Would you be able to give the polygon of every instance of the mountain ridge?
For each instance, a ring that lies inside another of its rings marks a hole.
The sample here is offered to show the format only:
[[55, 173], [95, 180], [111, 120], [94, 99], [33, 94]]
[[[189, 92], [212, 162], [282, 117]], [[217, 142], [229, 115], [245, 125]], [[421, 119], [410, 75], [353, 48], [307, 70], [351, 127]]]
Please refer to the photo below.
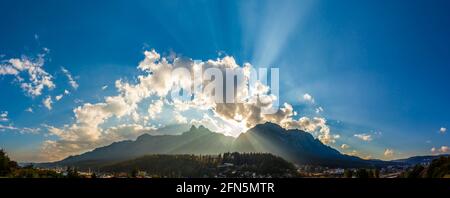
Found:
[[441, 157], [449, 157], [450, 155], [450, 154], [441, 154], [439, 155], [430, 155], [414, 156], [402, 159], [391, 160], [392, 162], [396, 162], [410, 164], [412, 165], [424, 163], [430, 163], [435, 159], [437, 159]]
[[140, 136], [134, 141], [130, 140], [115, 142], [107, 146], [100, 147], [88, 152], [78, 155], [68, 157], [60, 161], [51, 163], [43, 163], [39, 166], [64, 166], [85, 164], [95, 161], [102, 161], [106, 163], [116, 162], [131, 159], [150, 154], [192, 154], [199, 155], [218, 154], [227, 152], [262, 153], [270, 153], [297, 164], [315, 165], [335, 167], [367, 167], [380, 166], [386, 163], [394, 164], [398, 162], [389, 162], [377, 160], [364, 160], [358, 157], [346, 155], [329, 146], [324, 144], [309, 133], [296, 129], [285, 129], [274, 123], [267, 122], [262, 124], [259, 124], [235, 138], [211, 131], [205, 127], [201, 126], [197, 127], [193, 126], [187, 131], [178, 135], [158, 135], [144, 134]]

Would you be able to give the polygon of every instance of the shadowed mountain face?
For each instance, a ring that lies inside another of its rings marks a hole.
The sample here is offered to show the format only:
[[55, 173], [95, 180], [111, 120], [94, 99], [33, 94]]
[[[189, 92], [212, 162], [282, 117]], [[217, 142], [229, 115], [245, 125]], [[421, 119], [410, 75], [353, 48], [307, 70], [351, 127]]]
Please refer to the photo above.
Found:
[[189, 131], [185, 132], [180, 135], [153, 135], [145, 134], [140, 136], [134, 141], [125, 141], [117, 142], [107, 146], [98, 148], [83, 154], [75, 156], [71, 156], [61, 161], [53, 163], [57, 165], [68, 165], [81, 162], [86, 163], [90, 161], [98, 161], [113, 162], [131, 159], [150, 154], [216, 154], [230, 151], [234, 138], [223, 135], [223, 134], [210, 132], [207, 128], [200, 126], [199, 128], [191, 127]]
[[323, 144], [309, 133], [299, 130], [287, 130], [275, 124], [268, 123], [258, 125], [236, 138], [225, 136], [223, 134], [211, 132], [203, 126], [197, 127], [192, 126], [188, 131], [180, 135], [153, 135], [145, 134], [140, 136], [134, 141], [124, 141], [111, 144], [77, 156], [72, 156], [58, 162], [42, 164], [44, 166], [87, 165], [101, 161], [106, 162], [114, 162], [136, 158], [144, 155], [153, 154], [216, 154], [228, 152], [250, 152], [271, 153], [298, 164], [304, 164], [328, 166], [349, 167], [357, 167], [370, 166], [381, 164], [383, 161], [370, 161], [351, 156], [344, 155], [332, 148]]
[[247, 132], [240, 135], [235, 141], [233, 146], [236, 151], [243, 152], [268, 152], [282, 157], [297, 164], [304, 164], [330, 166], [338, 166], [342, 167], [357, 166], [363, 166], [370, 165], [370, 161], [363, 160], [357, 157], [344, 155], [338, 151], [330, 147], [325, 145], [309, 133], [299, 130], [287, 130], [273, 123], [266, 123], [255, 126]]

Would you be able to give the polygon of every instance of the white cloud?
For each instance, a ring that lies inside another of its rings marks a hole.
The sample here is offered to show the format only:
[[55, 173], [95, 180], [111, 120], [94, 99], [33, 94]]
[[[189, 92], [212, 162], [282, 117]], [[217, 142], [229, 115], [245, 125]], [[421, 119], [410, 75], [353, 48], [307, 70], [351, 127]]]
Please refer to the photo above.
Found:
[[71, 93], [67, 90], [64, 90], [64, 92], [62, 94], [55, 96], [56, 101], [58, 101], [62, 99], [64, 95], [67, 95]]
[[315, 110], [316, 113], [318, 114], [324, 111], [325, 110], [321, 107], [317, 107]]
[[441, 134], [445, 134], [447, 130], [445, 127], [441, 127], [439, 131]]
[[0, 123], [0, 131], [9, 130], [16, 130], [19, 129], [11, 125], [1, 125]]
[[289, 128], [296, 128], [309, 132], [313, 133], [318, 132], [317, 138], [326, 144], [334, 143], [336, 139], [340, 138], [341, 137], [337, 134], [332, 135], [329, 127], [326, 123], [326, 122], [325, 118], [315, 117], [311, 119], [307, 117], [302, 117], [297, 120], [293, 120], [289, 115], [289, 118], [287, 118], [283, 119], [280, 123], [282, 127]]
[[72, 75], [68, 70], [63, 67], [61, 67], [61, 71], [65, 74], [68, 79], [70, 85], [73, 89], [77, 89], [79, 86], [78, 84], [74, 79]]
[[27, 112], [33, 113], [33, 109], [30, 107], [24, 110]]
[[50, 109], [51, 111], [53, 102], [51, 96], [47, 96], [43, 101], [43, 104], [49, 111]]
[[363, 159], [368, 160], [372, 159], [374, 158], [370, 155], [366, 155], [368, 156], [362, 156]]
[[104, 146], [109, 144], [113, 142], [132, 139], [136, 138], [144, 133], [148, 133], [155, 129], [155, 127], [145, 127], [140, 125], [132, 124], [125, 124], [116, 126], [103, 130], [102, 133], [101, 138], [99, 138], [95, 141], [93, 141], [88, 138], [84, 139], [76, 133], [85, 131], [88, 129], [75, 128], [71, 127], [66, 129], [58, 129], [48, 125], [48, 129], [52, 134], [63, 138], [57, 141], [51, 140], [45, 141], [41, 150], [41, 160], [48, 161], [55, 161], [74, 154], [79, 153], [79, 151], [86, 151], [91, 150], [100, 146]]
[[180, 124], [183, 124], [188, 123], [187, 118], [180, 114], [182, 113], [178, 112], [175, 111], [174, 114], [175, 121]]
[[450, 151], [450, 148], [447, 146], [442, 146], [439, 148], [432, 147], [430, 151], [433, 153], [446, 153]]
[[1, 112], [0, 113], [0, 122], [5, 122], [9, 121], [8, 115], [8, 111], [3, 111]]
[[314, 99], [309, 93], [305, 93], [303, 96], [303, 100], [309, 102], [314, 103]]
[[350, 148], [350, 146], [346, 144], [342, 144], [341, 147], [340, 145], [341, 149], [345, 149], [343, 150], [348, 149]]
[[364, 141], [368, 141], [366, 142], [372, 141], [372, 136], [370, 134], [366, 134], [364, 133], [362, 134], [354, 134], [354, 137], [356, 137]]
[[9, 65], [0, 65], [0, 75], [15, 75], [19, 74], [19, 71], [17, 70], [13, 67]]
[[151, 119], [156, 118], [156, 116], [162, 112], [162, 109], [164, 104], [162, 100], [156, 100], [153, 104], [149, 105], [148, 112], [149, 116]]
[[61, 94], [56, 96], [55, 95], [55, 99], [58, 101], [62, 99], [63, 98], [63, 94]]
[[[241, 67], [237, 65], [233, 57], [228, 56], [214, 60], [196, 61], [186, 58], [176, 57], [172, 60], [161, 56], [155, 51], [146, 51], [144, 60], [139, 63], [138, 68], [146, 73], [137, 77], [137, 83], [131, 83], [119, 79], [114, 83], [119, 93], [114, 96], [105, 97], [104, 101], [94, 104], [86, 103], [74, 109], [75, 123], [61, 127], [48, 127], [49, 134], [57, 136], [57, 140], [50, 140], [45, 143], [43, 152], [50, 155], [48, 159], [60, 159], [65, 156], [80, 153], [118, 140], [124, 136], [116, 136], [117, 130], [111, 130], [114, 126], [105, 127], [105, 123], [114, 117], [114, 123], [125, 123], [136, 125], [132, 130], [136, 131], [138, 126], [145, 128], [141, 123], [149, 123], [145, 116], [140, 116], [139, 106], [143, 100], [155, 100], [147, 109], [148, 116], [153, 118], [162, 112], [164, 103], [173, 107], [172, 115], [175, 122], [185, 123], [189, 121], [180, 113], [188, 110], [197, 112], [204, 117], [199, 120], [191, 119], [192, 124], [202, 124], [214, 131], [221, 132], [227, 135], [237, 136], [249, 128], [261, 123], [268, 122], [276, 123], [286, 128], [297, 128], [314, 134], [321, 141], [327, 144], [334, 143], [340, 135], [332, 134], [324, 118], [318, 117], [310, 118], [306, 117], [294, 118], [297, 114], [289, 103], [285, 103], [273, 114], [264, 114], [261, 109], [272, 107], [273, 103], [278, 100], [276, 96], [269, 94], [271, 88], [259, 82], [250, 85], [249, 77], [252, 66], [247, 63]], [[172, 75], [172, 69], [183, 68], [193, 73], [211, 68], [216, 68], [220, 70], [242, 68], [243, 78], [238, 81], [236, 87], [240, 87], [249, 84], [251, 89], [236, 89], [235, 99], [240, 103], [216, 103], [214, 99], [210, 93], [196, 93], [194, 99], [185, 102], [178, 101], [170, 97], [171, 91], [191, 88], [195, 89], [196, 85], [203, 86], [207, 85], [210, 81], [199, 78], [188, 79], [183, 76]], [[126, 130], [121, 127], [121, 131]]]
[[106, 130], [106, 134], [109, 134], [104, 137], [104, 138], [110, 141], [116, 141], [121, 140], [134, 139], [138, 137], [138, 136], [156, 129], [156, 128], [152, 126], [148, 127], [145, 127], [141, 125], [133, 124], [123, 124], [121, 125], [109, 128]]
[[[112, 97], [106, 97], [105, 102], [93, 104], [87, 103], [74, 109], [76, 121], [74, 124], [65, 126], [61, 128], [57, 128], [52, 126], [48, 126], [48, 130], [50, 134], [56, 136], [60, 139], [56, 141], [48, 141], [44, 143], [43, 153], [48, 155], [48, 159], [56, 160], [56, 157], [66, 156], [69, 154], [76, 154], [82, 151], [86, 151], [91, 149], [117, 141], [122, 140], [123, 135], [116, 134], [117, 130], [111, 130], [115, 127], [111, 127], [108, 129], [103, 129], [99, 126], [102, 124], [108, 119], [114, 116], [120, 118], [130, 113], [134, 109], [128, 105], [122, 97], [118, 96], [114, 96]], [[55, 149], [54, 151], [50, 151], [47, 149]], [[142, 128], [148, 129], [146, 127], [140, 126]], [[140, 127], [133, 127], [136, 129]]]
[[77, 99], [79, 98], [75, 99], [74, 100], [75, 105], [76, 104], [82, 103], [85, 102], [81, 99]]
[[21, 134], [37, 134], [42, 129], [38, 128], [34, 128], [22, 127], [17, 127], [11, 124], [7, 125], [4, 125], [0, 124], [0, 132], [6, 131], [6, 130], [19, 132]]
[[387, 157], [392, 157], [394, 154], [394, 150], [392, 149], [387, 149], [389, 148], [385, 149], [384, 156]]
[[220, 133], [222, 133], [228, 136], [232, 136], [236, 134], [234, 130], [236, 130], [243, 126], [238, 126], [229, 124], [225, 121], [219, 119], [215, 119], [206, 113], [205, 113], [201, 119], [200, 120], [194, 119], [192, 119], [190, 123], [198, 127], [199, 126], [204, 126], [212, 131]]
[[345, 153], [345, 154], [353, 156], [359, 156], [360, 154], [357, 150], [353, 150], [350, 152]]
[[21, 88], [25, 91], [27, 95], [33, 97], [40, 96], [45, 88], [50, 89], [56, 88], [53, 81], [53, 77], [48, 72], [44, 70], [45, 58], [47, 52], [40, 54], [38, 54], [37, 58], [32, 58], [25, 56], [20, 57], [22, 58], [14, 58], [7, 60], [1, 61], [3, 62], [0, 66], [0, 75], [13, 75], [15, 78], [15, 82], [19, 83]]

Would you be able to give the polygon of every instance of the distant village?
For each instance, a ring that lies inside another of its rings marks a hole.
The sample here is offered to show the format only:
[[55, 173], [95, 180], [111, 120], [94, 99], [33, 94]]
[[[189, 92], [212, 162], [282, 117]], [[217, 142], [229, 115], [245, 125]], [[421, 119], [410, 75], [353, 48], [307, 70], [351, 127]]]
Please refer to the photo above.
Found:
[[[351, 168], [347, 169], [341, 168], [335, 168], [307, 165], [298, 165], [296, 166], [298, 174], [287, 173], [280, 175], [260, 174], [250, 171], [241, 171], [235, 170], [234, 164], [230, 163], [225, 163], [218, 166], [218, 172], [212, 178], [293, 178], [297, 177], [318, 178], [357, 178], [362, 175], [358, 175], [358, 171], [364, 170], [368, 173], [368, 177], [379, 178], [397, 178], [401, 176], [401, 174], [414, 167], [411, 165], [404, 165], [388, 166], [378, 169], [371, 169]], [[143, 170], [134, 170], [130, 172], [117, 172], [113, 173], [105, 172], [100, 172], [89, 169], [86, 171], [77, 171], [77, 173], [80, 177], [87, 178], [93, 177], [100, 178], [168, 178], [168, 176], [155, 175], [150, 174]], [[52, 168], [52, 170], [65, 176], [68, 175], [67, 167], [63, 168]], [[429, 166], [430, 162], [420, 164], [424, 166]], [[203, 177], [210, 177], [206, 175]], [[373, 172], [373, 175], [369, 174]]]

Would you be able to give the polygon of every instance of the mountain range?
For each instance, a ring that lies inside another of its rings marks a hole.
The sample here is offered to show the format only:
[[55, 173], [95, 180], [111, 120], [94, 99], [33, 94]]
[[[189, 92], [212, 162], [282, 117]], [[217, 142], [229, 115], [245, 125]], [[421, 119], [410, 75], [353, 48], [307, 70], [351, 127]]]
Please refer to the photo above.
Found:
[[132, 159], [146, 155], [153, 154], [184, 154], [207, 155], [218, 154], [227, 152], [264, 153], [270, 153], [281, 157], [296, 164], [309, 165], [316, 165], [332, 167], [371, 167], [398, 164], [403, 162], [393, 162], [377, 160], [365, 160], [358, 157], [343, 154], [331, 147], [324, 144], [309, 133], [296, 129], [287, 130], [274, 123], [266, 123], [257, 125], [246, 132], [241, 134], [236, 138], [213, 132], [202, 126], [197, 127], [193, 126], [187, 131], [183, 133], [171, 133], [171, 135], [153, 135], [162, 133], [143, 134], [133, 141], [130, 140], [112, 143], [111, 145], [98, 148], [80, 155], [72, 156], [57, 162], [39, 164], [38, 166], [48, 167], [63, 166], [79, 166], [88, 167], [93, 164], [118, 162]]
[[428, 164], [432, 162], [432, 161], [441, 157], [449, 157], [450, 155], [450, 154], [443, 154], [439, 155], [435, 155], [419, 156], [415, 156], [403, 159], [392, 160], [392, 162], [396, 162], [401, 163], [413, 165], [418, 164]]

